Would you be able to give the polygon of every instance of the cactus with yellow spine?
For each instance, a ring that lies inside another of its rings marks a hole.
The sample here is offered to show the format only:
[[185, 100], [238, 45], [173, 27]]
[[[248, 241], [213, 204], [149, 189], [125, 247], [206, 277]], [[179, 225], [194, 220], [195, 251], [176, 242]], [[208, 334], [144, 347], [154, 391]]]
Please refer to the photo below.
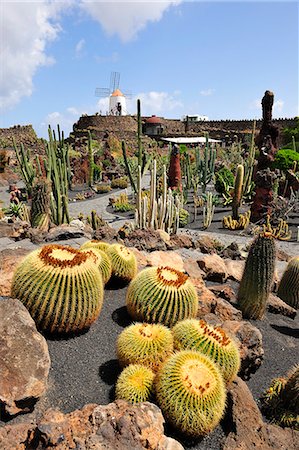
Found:
[[54, 333], [71, 333], [86, 329], [96, 320], [100, 313], [103, 301], [103, 283], [101, 275], [93, 259], [86, 254], [70, 247], [58, 245], [47, 245], [28, 254], [17, 267], [13, 277], [11, 293], [12, 297], [19, 299], [28, 310], [35, 321], [39, 329]]
[[136, 320], [152, 323], [160, 323], [171, 327], [181, 320], [196, 317], [198, 306], [198, 299], [196, 290], [186, 274], [170, 267], [151, 267], [143, 270], [136, 276], [130, 284], [127, 292], [126, 301], [127, 309], [132, 318]]
[[225, 407], [226, 397], [226, 392], [223, 378], [217, 365], [208, 357], [196, 351], [187, 350], [177, 352], [166, 361], [158, 373], [156, 381], [156, 398], [164, 416], [172, 425], [184, 434], [194, 437], [198, 437], [206, 434], [213, 430], [219, 423], [223, 416]]
[[173, 337], [171, 331], [165, 326], [158, 324], [135, 323], [131, 325], [123, 330], [119, 336], [117, 342], [117, 355], [121, 365], [124, 366], [137, 363], [144, 365], [150, 368], [154, 371], [157, 371], [165, 360], [173, 351]]
[[284, 273], [281, 279], [278, 289], [277, 295], [286, 303], [295, 309], [299, 309], [299, 255], [290, 260]]
[[106, 253], [110, 257], [112, 265], [112, 276], [126, 283], [132, 280], [136, 276], [137, 272], [137, 260], [134, 253], [126, 247], [122, 245], [118, 244], [112, 244], [107, 248]]
[[223, 228], [233, 230], [242, 230], [247, 228], [250, 222], [250, 217], [251, 213], [252, 212], [248, 211], [247, 212], [243, 214], [239, 214], [239, 216], [238, 220], [233, 219], [232, 216], [224, 216], [223, 219]]
[[123, 370], [118, 379], [116, 385], [116, 389], [115, 393], [116, 399], [122, 399], [134, 404], [141, 402], [149, 401], [153, 395], [154, 387], [154, 380], [155, 376], [152, 370], [147, 367], [143, 365], [137, 364], [131, 364]]
[[106, 242], [97, 240], [89, 240], [91, 241], [86, 241], [80, 248], [80, 250], [84, 249], [95, 248], [102, 251], [107, 252], [108, 247], [109, 249], [110, 244]]
[[253, 242], [250, 248], [246, 262], [237, 297], [239, 306], [245, 318], [254, 319], [262, 319], [265, 313], [267, 300], [270, 292], [274, 274], [275, 264], [275, 246], [274, 239], [271, 233], [264, 232], [260, 234]]
[[225, 332], [222, 328], [209, 325], [203, 320], [190, 319], [177, 323], [172, 330], [174, 338], [174, 345], [177, 350], [185, 350], [189, 349], [198, 351], [208, 356], [218, 365], [221, 372], [226, 383], [229, 383], [238, 373], [240, 366], [240, 356], [237, 344]]
[[96, 263], [102, 275], [104, 285], [108, 282], [111, 276], [112, 272], [112, 266], [111, 261], [108, 255], [103, 251], [96, 248], [84, 248], [80, 250], [80, 251], [90, 255], [95, 259], [95, 263]]

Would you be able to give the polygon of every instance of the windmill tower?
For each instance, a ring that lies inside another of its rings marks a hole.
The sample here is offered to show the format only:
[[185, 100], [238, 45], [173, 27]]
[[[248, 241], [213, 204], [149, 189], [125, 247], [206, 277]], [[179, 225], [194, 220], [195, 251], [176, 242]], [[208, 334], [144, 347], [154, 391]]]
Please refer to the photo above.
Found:
[[128, 114], [126, 104], [126, 98], [131, 98], [132, 94], [129, 92], [124, 93], [120, 91], [119, 87], [120, 81], [120, 72], [111, 72], [110, 81], [110, 88], [96, 88], [95, 93], [96, 96], [104, 98], [109, 96], [109, 110], [108, 115], [123, 116]]

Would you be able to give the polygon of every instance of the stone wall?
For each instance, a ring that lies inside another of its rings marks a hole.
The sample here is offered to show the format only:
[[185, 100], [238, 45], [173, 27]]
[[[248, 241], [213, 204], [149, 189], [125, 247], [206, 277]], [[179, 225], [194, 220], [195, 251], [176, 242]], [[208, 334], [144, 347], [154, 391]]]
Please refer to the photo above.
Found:
[[6, 149], [9, 152], [14, 152], [13, 139], [14, 139], [18, 147], [22, 142], [25, 148], [25, 149], [29, 149], [34, 151], [34, 153], [43, 153], [45, 148], [43, 141], [37, 137], [32, 125], [28, 125], [24, 126], [17, 125], [9, 128], [0, 128], [0, 150]]

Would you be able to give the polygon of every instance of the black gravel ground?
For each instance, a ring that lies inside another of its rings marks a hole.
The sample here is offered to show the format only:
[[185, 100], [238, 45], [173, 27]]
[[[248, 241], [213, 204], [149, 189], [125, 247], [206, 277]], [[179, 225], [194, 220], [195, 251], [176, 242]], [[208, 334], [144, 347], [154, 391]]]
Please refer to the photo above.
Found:
[[[57, 408], [66, 413], [81, 408], [86, 404], [91, 403], [106, 404], [113, 400], [113, 387], [120, 370], [116, 358], [115, 345], [118, 334], [131, 322], [126, 312], [125, 303], [126, 288], [115, 290], [106, 290], [103, 308], [99, 318], [89, 331], [79, 336], [66, 339], [59, 339], [47, 338], [51, 360], [51, 366], [48, 389], [43, 398], [38, 401], [32, 413], [16, 417], [8, 423], [26, 421], [39, 416], [49, 407]], [[298, 338], [299, 334], [299, 318], [293, 320], [269, 313], [264, 321], [253, 322], [261, 331], [263, 335], [265, 358], [263, 365], [248, 383], [256, 399], [267, 386], [272, 378], [283, 374], [297, 362], [299, 358]], [[220, 426], [215, 431], [199, 442], [193, 443], [186, 441], [166, 427], [166, 434], [171, 435], [182, 442], [184, 448], [192, 448], [200, 450], [220, 450], [220, 443], [224, 434]]]

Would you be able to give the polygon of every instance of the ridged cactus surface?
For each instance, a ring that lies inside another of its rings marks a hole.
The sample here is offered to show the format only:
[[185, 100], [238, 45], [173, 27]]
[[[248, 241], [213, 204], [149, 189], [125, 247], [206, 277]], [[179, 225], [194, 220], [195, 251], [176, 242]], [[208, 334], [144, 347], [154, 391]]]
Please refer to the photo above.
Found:
[[136, 363], [144, 365], [155, 371], [157, 371], [166, 358], [173, 352], [173, 337], [171, 331], [163, 325], [158, 324], [136, 323], [124, 329], [117, 339], [117, 355], [120, 362], [123, 366]]
[[123, 370], [118, 379], [116, 385], [116, 389], [115, 394], [117, 399], [122, 399], [134, 404], [141, 402], [149, 401], [153, 395], [154, 385], [154, 380], [155, 376], [152, 370], [142, 365], [136, 364], [131, 364]]
[[117, 278], [125, 282], [129, 282], [136, 276], [137, 272], [137, 261], [135, 256], [133, 252], [126, 247], [122, 245], [118, 244], [111, 244], [106, 251], [107, 255], [110, 257], [112, 265], [112, 275]]
[[286, 303], [295, 309], [299, 309], [299, 255], [298, 257], [293, 258], [289, 261], [288, 265], [281, 279], [279, 286], [277, 295]]
[[29, 311], [39, 329], [54, 333], [63, 333], [76, 332], [88, 328], [97, 318], [101, 310], [103, 299], [103, 283], [101, 274], [93, 259], [86, 254], [72, 248], [58, 245], [47, 245], [28, 254], [17, 267], [13, 277], [11, 295], [21, 301]]
[[95, 262], [99, 269], [102, 275], [104, 284], [106, 284], [109, 280], [111, 276], [112, 272], [112, 266], [111, 261], [108, 255], [103, 251], [96, 248], [89, 247], [91, 248], [87, 248], [80, 250], [80, 251], [85, 253], [89, 255], [94, 258]]
[[158, 373], [156, 384], [156, 395], [158, 403], [164, 416], [172, 425], [185, 434], [196, 437], [206, 434], [211, 431], [216, 427], [223, 416], [226, 399], [226, 392], [223, 378], [217, 366], [211, 359], [197, 351], [181, 351], [176, 353], [167, 360]]
[[106, 252], [110, 245], [110, 244], [103, 241], [95, 240], [89, 240], [91, 241], [86, 241], [80, 248], [80, 249], [95, 248], [102, 251]]
[[181, 350], [189, 349], [198, 351], [210, 357], [218, 366], [224, 378], [227, 383], [234, 379], [238, 372], [240, 367], [240, 356], [237, 344], [228, 336], [222, 328], [209, 325], [203, 320], [190, 319], [188, 320], [182, 321], [175, 325], [172, 330], [174, 338], [174, 345], [176, 349]]
[[127, 293], [126, 302], [128, 311], [132, 318], [136, 320], [152, 323], [160, 323], [171, 327], [181, 320], [196, 317], [198, 306], [198, 299], [196, 289], [189, 279], [187, 275], [175, 269], [168, 267], [153, 267], [142, 270], [130, 284]]
[[50, 219], [50, 184], [48, 180], [42, 179], [37, 180], [32, 188], [32, 197], [30, 217], [31, 225], [34, 228], [38, 228], [42, 230], [48, 231], [49, 227]]
[[238, 304], [245, 318], [252, 319], [262, 319], [264, 315], [266, 307], [266, 303], [270, 292], [274, 274], [275, 264], [275, 244], [272, 236], [265, 233], [258, 236], [253, 242], [250, 248], [246, 262], [238, 293]]

